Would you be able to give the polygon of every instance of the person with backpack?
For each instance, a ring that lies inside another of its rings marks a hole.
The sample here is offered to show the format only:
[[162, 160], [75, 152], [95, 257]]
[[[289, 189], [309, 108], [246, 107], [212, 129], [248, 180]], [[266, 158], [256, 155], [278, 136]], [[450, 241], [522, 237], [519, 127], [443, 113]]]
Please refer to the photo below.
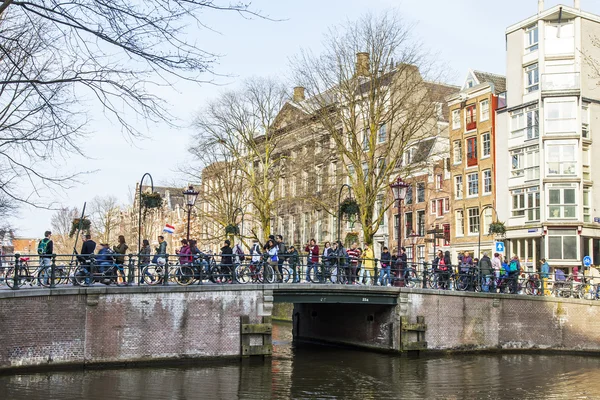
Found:
[[490, 284], [493, 271], [492, 263], [489, 257], [487, 252], [484, 252], [482, 257], [478, 264], [479, 273], [479, 277], [481, 280], [481, 287], [483, 292], [489, 292], [490, 288]]
[[245, 260], [245, 254], [241, 244], [237, 243], [234, 247], [233, 252], [235, 256], [235, 264], [238, 265], [242, 264]]
[[37, 249], [37, 252], [40, 257], [40, 266], [50, 266], [52, 261], [51, 260], [53, 252], [53, 242], [51, 239], [51, 231], [45, 231], [44, 238], [39, 241]]
[[252, 246], [250, 249], [251, 262], [249, 267], [253, 277], [253, 281], [257, 280], [256, 279], [256, 271], [258, 267], [261, 263], [262, 257], [261, 247], [258, 241], [259, 240], [254, 237]]
[[274, 240], [268, 239], [266, 246], [267, 246], [268, 262], [276, 273], [276, 278], [279, 283], [283, 279], [277, 267], [279, 259], [278, 252], [278, 247]]
[[521, 271], [521, 267], [519, 259], [515, 253], [512, 258], [508, 266], [508, 273], [509, 283], [511, 287], [511, 292], [515, 295], [518, 291], [518, 278]]

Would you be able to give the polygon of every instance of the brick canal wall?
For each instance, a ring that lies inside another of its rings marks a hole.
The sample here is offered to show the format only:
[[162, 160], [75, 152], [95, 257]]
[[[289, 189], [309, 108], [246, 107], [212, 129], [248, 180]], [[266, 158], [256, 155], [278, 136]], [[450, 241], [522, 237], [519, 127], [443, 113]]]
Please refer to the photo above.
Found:
[[[92, 288], [38, 289], [0, 292], [0, 369], [73, 364], [91, 364], [140, 362], [194, 358], [240, 356], [240, 316], [248, 315], [251, 323], [260, 323], [262, 316], [270, 316], [272, 307], [272, 291], [266, 291], [260, 286], [197, 287], [172, 287]], [[250, 337], [252, 344], [263, 338]]]
[[[513, 295], [501, 295], [409, 289], [399, 289], [398, 306], [388, 306], [337, 304], [296, 304], [294, 310], [294, 331], [295, 339], [357, 346], [365, 348], [395, 351], [402, 351], [404, 344], [425, 340], [429, 351], [456, 351], [461, 352], [517, 349], [524, 350], [532, 349], [587, 352], [600, 352], [600, 301], [594, 301]], [[426, 328], [423, 338], [417, 338], [417, 332], [402, 330], [402, 324], [406, 322], [413, 324], [417, 322], [417, 317], [424, 317]]]

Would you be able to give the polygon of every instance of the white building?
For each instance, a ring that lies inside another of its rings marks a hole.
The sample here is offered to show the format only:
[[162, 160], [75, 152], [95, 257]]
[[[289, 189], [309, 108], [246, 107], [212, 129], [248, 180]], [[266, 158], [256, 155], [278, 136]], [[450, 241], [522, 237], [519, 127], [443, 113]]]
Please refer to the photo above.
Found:
[[539, 259], [546, 258], [552, 267], [567, 267], [580, 266], [584, 255], [592, 256], [595, 265], [600, 263], [599, 251], [600, 225], [594, 219], [600, 216], [595, 207], [600, 201], [600, 171], [595, 177], [592, 173], [593, 154], [600, 154], [600, 137], [598, 119], [600, 115], [600, 81], [597, 70], [590, 64], [590, 59], [600, 60], [600, 46], [593, 41], [600, 36], [600, 17], [580, 10], [579, 0], [575, 0], [573, 7], [561, 5], [546, 9], [540, 0], [538, 14], [509, 27], [506, 32], [507, 50], [507, 106], [497, 112], [497, 207], [500, 220], [507, 222], [507, 255], [517, 254], [524, 265], [530, 268], [537, 268]]

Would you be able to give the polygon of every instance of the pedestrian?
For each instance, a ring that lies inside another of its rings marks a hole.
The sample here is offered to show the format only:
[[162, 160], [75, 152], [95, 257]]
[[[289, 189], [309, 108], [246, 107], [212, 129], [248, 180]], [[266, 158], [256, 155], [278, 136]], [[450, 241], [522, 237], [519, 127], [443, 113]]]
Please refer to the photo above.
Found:
[[549, 276], [550, 268], [550, 267], [546, 259], [542, 258], [540, 261], [541, 265], [540, 270], [540, 274], [542, 286], [542, 292], [543, 296], [548, 294], [544, 291], [547, 285], [547, 280]]
[[178, 250], [179, 260], [180, 265], [190, 264], [192, 261], [192, 254], [191, 249], [187, 240], [182, 238], [181, 243], [181, 248]]
[[167, 244], [165, 240], [164, 241], [164, 236], [158, 236], [158, 240], [159, 246], [155, 248], [155, 256], [154, 256], [152, 261], [155, 265], [159, 263], [159, 258], [161, 258], [165, 259], [167, 252]]
[[357, 273], [358, 263], [360, 256], [360, 252], [358, 248], [358, 243], [355, 241], [347, 251], [350, 263], [350, 280], [351, 284], [357, 284]]
[[221, 282], [225, 281], [229, 278], [231, 278], [231, 282], [233, 282], [233, 253], [232, 249], [230, 245], [232, 243], [228, 240], [225, 240], [223, 245], [220, 250], [221, 252], [221, 261], [222, 273]]
[[277, 269], [278, 281], [281, 282], [283, 273], [283, 264], [287, 256], [288, 250], [286, 245], [283, 239], [282, 235], [278, 234], [275, 238], [276, 238], [276, 244], [278, 248], [278, 260]]
[[365, 285], [370, 285], [372, 281], [371, 282], [371, 277], [375, 278], [375, 267], [374, 252], [368, 244], [365, 244], [365, 249], [362, 255], [362, 267], [358, 279], [358, 284], [361, 284], [361, 278]]
[[518, 278], [521, 271], [521, 265], [518, 256], [514, 254], [509, 264], [508, 270], [508, 274], [509, 282], [511, 286], [511, 292], [515, 295], [518, 291]]
[[405, 276], [407, 269], [407, 258], [405, 246], [400, 248], [400, 253], [396, 260], [396, 277], [394, 282], [394, 286], [401, 287], [405, 287]]
[[124, 235], [118, 235], [118, 245], [113, 246], [113, 252], [119, 255], [115, 257], [115, 262], [117, 265], [117, 269], [121, 276], [118, 277], [117, 283], [125, 283], [125, 274], [123, 266], [125, 262], [125, 256], [128, 246], [126, 243]]
[[497, 282], [499, 281], [501, 273], [502, 265], [501, 257], [499, 253], [494, 253], [494, 257], [491, 261], [492, 263], [492, 267], [495, 278], [492, 282], [491, 290], [495, 292], [496, 290]]
[[329, 241], [324, 242], [324, 247], [322, 257], [322, 261], [325, 266], [330, 266], [331, 262], [330, 257], [333, 251], [333, 249]]
[[289, 247], [288, 252], [288, 263], [293, 273], [293, 282], [296, 283], [300, 282], [300, 278], [298, 269], [299, 259], [299, 254], [297, 250], [295, 248], [293, 245]]
[[84, 235], [84, 239], [80, 253], [80, 254], [77, 258], [78, 261], [83, 264], [90, 264], [91, 260], [91, 255], [93, 255], [95, 251], [96, 247], [96, 243], [92, 239], [91, 234]]
[[256, 272], [261, 263], [262, 255], [261, 248], [259, 244], [258, 239], [254, 238], [252, 241], [252, 246], [250, 250], [251, 259], [250, 268], [253, 277], [253, 281], [257, 280]]
[[443, 261], [446, 269], [445, 272], [442, 268], [443, 273], [441, 274], [442, 288], [445, 289], [453, 289], [450, 285], [450, 274], [451, 276], [453, 270], [452, 265], [450, 253], [450, 251], [446, 250], [444, 254]]
[[276, 278], [278, 282], [281, 281], [281, 272], [277, 269], [279, 259], [278, 252], [278, 247], [274, 239], [269, 239], [266, 244], [268, 249], [267, 251], [268, 257], [268, 262], [272, 267], [276, 274]]
[[329, 253], [328, 259], [329, 267], [331, 275], [331, 283], [337, 283], [338, 279], [339, 267], [337, 253], [338, 255], [338, 243], [334, 241], [331, 247], [331, 251]]
[[380, 258], [381, 267], [378, 281], [378, 285], [385, 286], [390, 286], [390, 280], [391, 264], [392, 260], [391, 255], [387, 247], [383, 246]]
[[101, 248], [96, 256], [95, 260], [98, 267], [98, 272], [102, 274], [106, 271], [106, 267], [112, 265], [114, 261], [113, 252], [110, 248], [108, 243], [100, 243]]
[[51, 260], [53, 252], [53, 242], [51, 238], [51, 231], [44, 231], [44, 238], [39, 241], [37, 249], [37, 252], [40, 257], [40, 266], [44, 267], [47, 266], [51, 266], [52, 260]]
[[483, 257], [479, 260], [478, 265], [479, 273], [481, 281], [481, 287], [483, 292], [489, 292], [491, 279], [493, 272], [493, 268], [492, 263], [489, 257], [487, 252], [483, 252]]
[[[141, 273], [142, 269], [150, 263], [151, 246], [148, 239], [143, 239], [142, 243], [142, 247], [140, 251], [139, 258], [138, 272], [139, 274], [139, 284], [143, 283]], [[150, 272], [146, 271], [144, 276], [148, 276], [149, 279], [152, 283], [154, 280], [154, 278]]]
[[311, 239], [309, 243], [305, 245], [304, 251], [308, 253], [307, 257], [307, 261], [306, 276], [305, 278], [307, 283], [311, 281], [310, 274], [314, 269], [315, 280], [318, 273], [318, 266], [320, 253], [319, 251], [319, 247], [316, 243], [315, 239]]

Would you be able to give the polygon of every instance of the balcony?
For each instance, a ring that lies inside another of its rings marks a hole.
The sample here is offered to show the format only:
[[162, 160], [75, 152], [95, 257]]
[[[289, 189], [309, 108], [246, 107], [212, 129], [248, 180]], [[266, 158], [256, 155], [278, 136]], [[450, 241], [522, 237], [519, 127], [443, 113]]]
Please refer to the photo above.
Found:
[[556, 73], [542, 74], [541, 85], [542, 93], [550, 93], [571, 92], [580, 90], [580, 72], [568, 72], [566, 73]]

